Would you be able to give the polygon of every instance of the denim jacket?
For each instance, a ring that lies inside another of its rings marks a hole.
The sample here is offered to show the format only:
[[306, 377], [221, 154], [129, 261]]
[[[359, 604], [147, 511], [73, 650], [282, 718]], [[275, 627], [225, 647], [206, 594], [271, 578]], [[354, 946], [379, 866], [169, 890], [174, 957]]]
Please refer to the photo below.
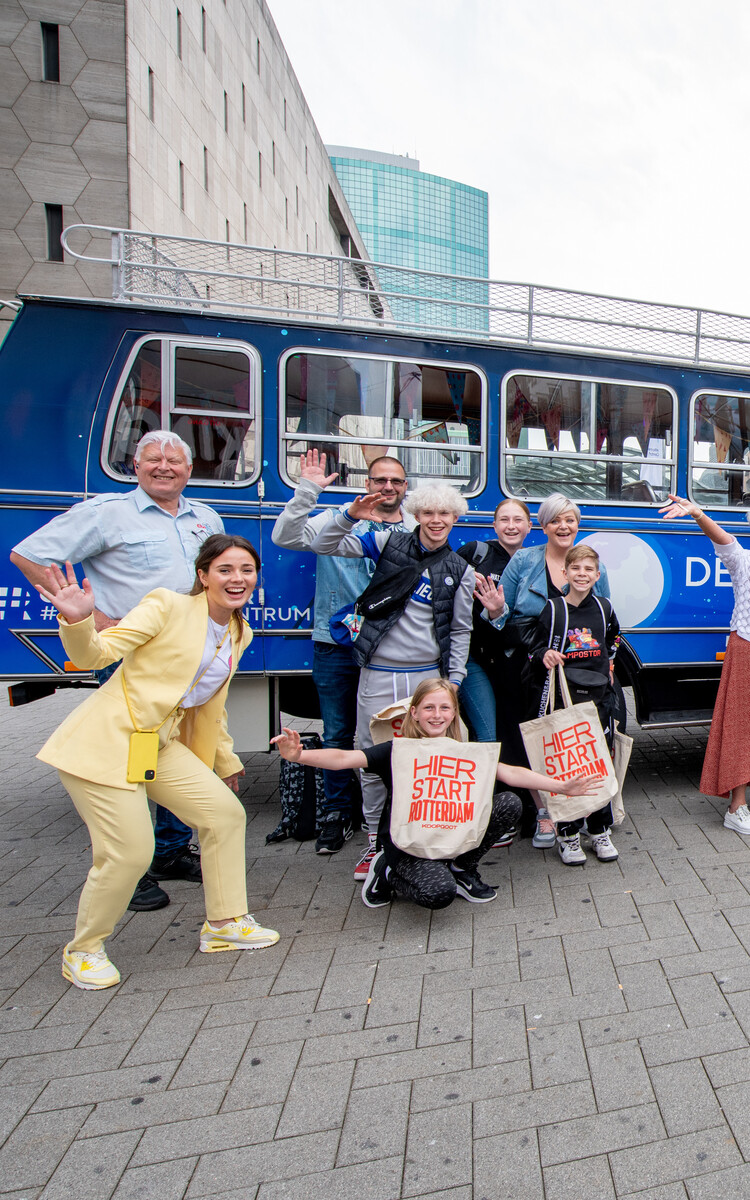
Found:
[[[344, 606], [355, 601], [368, 584], [376, 564], [368, 559], [319, 556], [317, 561], [315, 591], [313, 641], [335, 644], [329, 628], [329, 619]], [[321, 488], [304, 478], [276, 521], [272, 534], [272, 543], [289, 549], [308, 550], [318, 533], [339, 512], [347, 512], [350, 501], [338, 508], [330, 507], [312, 517], [310, 513], [317, 503]], [[401, 522], [389, 523], [366, 520], [358, 522], [351, 527], [351, 532], [362, 534], [372, 531], [410, 530], [416, 526], [416, 519], [410, 514], [404, 514]]]
[[[540, 616], [548, 599], [545, 559], [546, 542], [537, 546], [520, 549], [512, 556], [501, 577], [501, 584], [504, 590], [507, 611], [491, 623], [497, 628], [502, 628], [506, 621]], [[600, 578], [593, 590], [597, 596], [611, 597], [606, 567], [600, 562]]]

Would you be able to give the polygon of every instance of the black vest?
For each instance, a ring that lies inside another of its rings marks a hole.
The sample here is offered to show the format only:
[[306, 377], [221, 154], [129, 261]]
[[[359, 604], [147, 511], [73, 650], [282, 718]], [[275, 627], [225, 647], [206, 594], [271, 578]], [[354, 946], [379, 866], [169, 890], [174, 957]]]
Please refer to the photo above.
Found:
[[[440, 676], [449, 677], [450, 666], [451, 625], [456, 591], [468, 565], [456, 552], [448, 548], [445, 556], [429, 565], [428, 572], [432, 588], [432, 605], [434, 629], [439, 649]], [[409, 532], [392, 532], [380, 554], [373, 579], [396, 575], [405, 568], [414, 566], [426, 555], [419, 543], [419, 529]], [[368, 665], [382, 639], [398, 621], [404, 608], [392, 612], [380, 619], [366, 618], [353, 647], [354, 656], [360, 668]], [[408, 671], [408, 664], [404, 664], [404, 669]]]

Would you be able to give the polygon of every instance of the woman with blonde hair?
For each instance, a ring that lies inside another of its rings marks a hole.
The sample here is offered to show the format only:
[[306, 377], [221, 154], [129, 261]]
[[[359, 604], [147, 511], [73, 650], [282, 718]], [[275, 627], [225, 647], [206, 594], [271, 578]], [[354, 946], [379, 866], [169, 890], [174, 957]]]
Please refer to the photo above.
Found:
[[[479, 877], [478, 864], [495, 842], [520, 819], [521, 801], [512, 791], [495, 792], [489, 821], [480, 845], [450, 861], [420, 858], [400, 850], [392, 841], [390, 827], [393, 781], [391, 759], [393, 745], [390, 741], [358, 750], [302, 750], [298, 732], [285, 728], [281, 735], [272, 740], [284, 758], [311, 766], [331, 769], [366, 768], [378, 774], [385, 786], [386, 799], [379, 823], [376, 852], [371, 862], [362, 891], [363, 902], [369, 907], [379, 907], [390, 902], [394, 895], [400, 895], [430, 909], [445, 908], [458, 895], [473, 903], [485, 903], [495, 899], [497, 893]], [[451, 738], [462, 741], [456, 691], [445, 679], [433, 678], [419, 682], [402, 728], [402, 736], [408, 738]], [[593, 794], [599, 777], [578, 776], [565, 782], [555, 781], [525, 768], [498, 763], [496, 780], [514, 787], [549, 788], [552, 782], [555, 790], [570, 795]]]

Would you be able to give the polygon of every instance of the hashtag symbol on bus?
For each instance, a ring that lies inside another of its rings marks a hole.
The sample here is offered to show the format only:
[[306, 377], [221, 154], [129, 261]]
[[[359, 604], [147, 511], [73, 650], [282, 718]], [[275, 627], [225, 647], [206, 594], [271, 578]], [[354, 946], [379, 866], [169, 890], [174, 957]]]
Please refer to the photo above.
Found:
[[57, 612], [57, 609], [52, 605], [47, 605], [42, 608], [41, 615], [42, 620], [48, 620], [53, 619]]

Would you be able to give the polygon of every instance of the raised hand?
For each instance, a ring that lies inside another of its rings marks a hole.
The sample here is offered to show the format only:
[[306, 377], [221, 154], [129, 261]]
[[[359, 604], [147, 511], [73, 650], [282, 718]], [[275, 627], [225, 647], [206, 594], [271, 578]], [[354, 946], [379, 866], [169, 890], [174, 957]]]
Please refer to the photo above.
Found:
[[312, 449], [301, 455], [300, 466], [301, 478], [309, 480], [318, 486], [323, 490], [337, 479], [338, 471], [329, 475], [325, 475], [326, 461], [326, 453], [319, 454], [318, 449]]
[[570, 796], [589, 795], [594, 795], [602, 782], [603, 776], [598, 774], [594, 775], [580, 774], [561, 784], [557, 782], [555, 790]]
[[501, 586], [497, 587], [493, 581], [476, 572], [474, 596], [484, 607], [493, 619], [501, 615], [505, 606], [504, 590]]
[[65, 562], [66, 574], [55, 563], [46, 569], [47, 587], [36, 585], [41, 596], [54, 605], [69, 624], [75, 624], [84, 620], [93, 613], [95, 606], [93, 592], [88, 580], [84, 577], [81, 587], [78, 585], [73, 567], [70, 562]]
[[670, 494], [668, 498], [670, 503], [660, 508], [659, 512], [663, 519], [667, 520], [691, 517], [696, 518], [701, 515], [702, 509], [695, 503], [689, 500]]
[[302, 749], [301, 741], [299, 732], [282, 726], [282, 734], [271, 739], [271, 744], [276, 745], [279, 752], [283, 758], [293, 762], [299, 762]]
[[383, 492], [377, 492], [369, 494], [357, 496], [347, 510], [347, 514], [353, 521], [377, 519], [375, 515], [375, 511], [383, 498]]

